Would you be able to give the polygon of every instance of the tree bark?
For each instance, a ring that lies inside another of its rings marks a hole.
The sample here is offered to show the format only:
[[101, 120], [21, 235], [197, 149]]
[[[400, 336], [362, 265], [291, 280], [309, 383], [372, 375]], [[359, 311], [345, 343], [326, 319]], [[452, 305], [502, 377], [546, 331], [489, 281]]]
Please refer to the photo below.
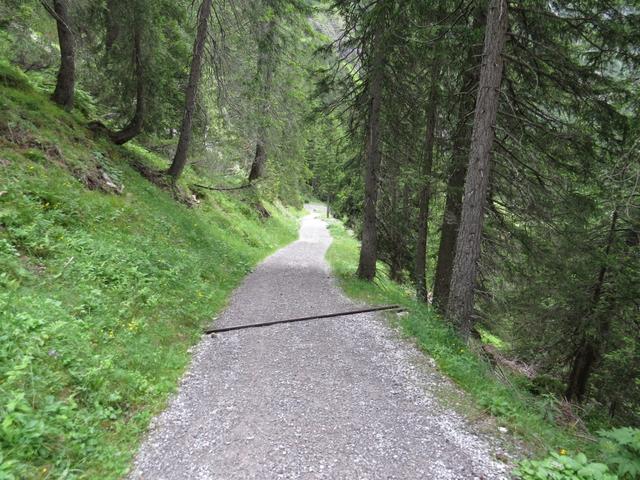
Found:
[[491, 0], [488, 12], [478, 93], [476, 104], [473, 129], [460, 224], [456, 244], [456, 252], [452, 274], [447, 312], [448, 317], [455, 323], [464, 338], [468, 340], [473, 324], [474, 297], [478, 263], [480, 256], [482, 230], [490, 167], [490, 159], [495, 133], [494, 131], [499, 101], [499, 90], [502, 78], [503, 65], [502, 52], [505, 47], [508, 24], [508, 9], [506, 0]]
[[176, 150], [172, 163], [167, 173], [174, 178], [174, 181], [178, 179], [182, 172], [186, 164], [188, 151], [192, 133], [192, 128], [193, 118], [195, 111], [198, 87], [200, 81], [207, 33], [208, 24], [212, 7], [212, 0], [203, 0], [198, 11], [198, 23], [196, 37], [194, 43], [189, 78], [185, 93], [185, 105], [178, 144]]
[[456, 140], [464, 138], [468, 142], [470, 129], [465, 126], [466, 134], [459, 134], [454, 140], [454, 151], [453, 155], [454, 169], [448, 180], [446, 192], [446, 198], [442, 221], [440, 239], [433, 291], [433, 303], [438, 310], [445, 314], [449, 295], [450, 284], [456, 248], [456, 240], [462, 207], [462, 196], [467, 167], [465, 163], [460, 163], [456, 157]]
[[403, 232], [400, 230], [397, 219], [401, 218], [398, 205], [399, 203], [399, 193], [398, 189], [399, 185], [399, 166], [395, 161], [393, 165], [389, 170], [386, 181], [390, 205], [389, 217], [394, 220], [390, 221], [387, 234], [389, 238], [388, 252], [389, 258], [389, 277], [392, 281], [401, 282], [403, 268], [402, 261], [403, 237]]
[[[474, 108], [475, 97], [472, 93], [479, 82], [480, 69], [477, 60], [482, 53], [480, 45], [472, 45], [467, 52], [467, 59], [464, 67], [459, 98], [456, 127], [453, 140], [453, 152], [451, 162], [451, 170], [446, 189], [446, 198], [442, 221], [441, 231], [433, 291], [433, 303], [442, 313], [446, 313], [452, 271], [456, 248], [456, 240], [462, 207], [462, 195], [467, 168], [468, 152], [472, 132], [470, 115]], [[472, 27], [475, 29], [484, 27], [486, 20], [486, 12], [477, 7]]]
[[105, 48], [108, 53], [111, 50], [117, 39], [119, 35], [119, 24], [117, 20], [117, 10], [116, 6], [117, 0], [107, 0], [106, 9], [105, 16], [106, 14], [105, 23], [106, 30], [105, 39]]
[[267, 159], [268, 123], [269, 108], [273, 76], [273, 58], [274, 38], [276, 23], [273, 19], [264, 23], [261, 30], [258, 50], [257, 77], [260, 84], [260, 90], [261, 94], [260, 103], [260, 112], [258, 135], [255, 154], [249, 176], [249, 183], [264, 176]]
[[431, 84], [429, 94], [423, 159], [421, 169], [421, 179], [422, 185], [419, 196], [417, 235], [417, 241], [415, 257], [414, 275], [416, 291], [416, 298], [420, 301], [428, 303], [428, 291], [426, 281], [427, 246], [429, 209], [432, 183], [432, 174], [438, 104], [438, 83], [440, 71], [440, 60], [436, 53], [431, 66], [430, 79]]
[[[579, 347], [575, 352], [565, 394], [566, 399], [570, 401], [574, 400], [582, 401], [586, 392], [590, 376], [594, 365], [601, 355], [602, 346], [608, 334], [610, 326], [610, 316], [604, 313], [599, 320], [596, 334], [584, 334]], [[610, 253], [615, 238], [615, 234], [619, 211], [615, 209], [612, 215], [611, 223], [604, 252], [605, 262], [601, 265], [596, 282], [594, 286], [589, 309], [584, 316], [588, 319], [594, 316], [601, 299], [605, 280], [608, 272], [608, 266], [606, 258]]]
[[48, 11], [56, 21], [59, 42], [61, 62], [57, 75], [56, 87], [52, 95], [53, 101], [66, 109], [72, 109], [74, 102], [75, 74], [75, 50], [73, 34], [70, 27], [70, 19], [68, 11], [68, 4], [67, 0], [53, 0], [53, 12], [47, 4], [43, 2]]
[[136, 81], [136, 107], [134, 115], [126, 126], [120, 131], [110, 133], [110, 138], [115, 144], [122, 145], [135, 137], [142, 131], [146, 109], [145, 89], [144, 66], [142, 56], [141, 33], [141, 29], [138, 25], [134, 27], [134, 46], [133, 44]]
[[374, 39], [372, 64], [370, 74], [368, 97], [369, 97], [367, 130], [365, 140], [364, 184], [365, 190], [363, 209], [362, 239], [357, 276], [362, 279], [370, 281], [375, 277], [377, 256], [377, 223], [376, 219], [378, 190], [378, 173], [381, 158], [380, 149], [380, 121], [381, 101], [383, 85], [383, 69], [384, 61], [381, 50], [379, 35], [377, 31]]

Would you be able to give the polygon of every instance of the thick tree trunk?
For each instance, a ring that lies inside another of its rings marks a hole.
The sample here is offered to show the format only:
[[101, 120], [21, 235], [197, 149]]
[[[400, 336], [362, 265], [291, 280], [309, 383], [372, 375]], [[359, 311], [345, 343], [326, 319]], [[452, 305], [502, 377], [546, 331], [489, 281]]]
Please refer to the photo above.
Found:
[[248, 179], [250, 183], [256, 180], [264, 176], [267, 158], [266, 143], [266, 135], [263, 133], [259, 133], [258, 138], [256, 142], [256, 147], [254, 159], [251, 168]]
[[260, 100], [260, 112], [258, 135], [255, 154], [248, 180], [251, 182], [264, 176], [267, 159], [267, 153], [268, 127], [270, 110], [269, 108], [273, 77], [274, 63], [273, 55], [274, 39], [276, 24], [275, 20], [270, 20], [269, 22], [265, 22], [261, 29], [258, 48], [257, 76], [260, 86], [261, 97]]
[[106, 29], [105, 40], [105, 48], [108, 53], [115, 43], [119, 35], [119, 23], [117, 17], [117, 0], [107, 0], [105, 16]]
[[200, 6], [198, 14], [198, 23], [196, 37], [194, 43], [189, 78], [185, 93], [185, 105], [178, 144], [172, 163], [167, 173], [177, 180], [181, 174], [186, 164], [188, 151], [192, 132], [192, 128], [193, 118], [195, 111], [198, 87], [201, 76], [204, 52], [207, 35], [207, 31], [212, 5], [212, 0], [203, 0]]
[[[376, 220], [378, 189], [378, 173], [381, 158], [380, 149], [380, 122], [381, 100], [383, 85], [383, 69], [384, 61], [382, 57], [380, 45], [374, 44], [374, 56], [370, 71], [369, 92], [368, 120], [365, 143], [364, 181], [365, 193], [364, 198], [362, 236], [361, 246], [357, 276], [362, 279], [371, 280], [375, 277], [377, 256], [377, 224]], [[379, 42], [379, 35], [375, 36], [374, 42]]]
[[[455, 146], [452, 161], [456, 162], [447, 183], [445, 207], [444, 207], [440, 239], [433, 291], [433, 303], [440, 312], [445, 313], [449, 295], [449, 290], [456, 247], [456, 240], [462, 205], [462, 196], [466, 171], [466, 164], [457, 162]], [[469, 135], [464, 135], [465, 139], [469, 141]]]
[[447, 313], [448, 317], [456, 324], [464, 338], [468, 338], [472, 329], [475, 286], [480, 251], [485, 202], [488, 186], [491, 153], [494, 139], [494, 131], [499, 101], [499, 90], [502, 78], [503, 64], [502, 53], [506, 40], [508, 24], [508, 12], [506, 0], [491, 0], [488, 12], [482, 63], [469, 158], [461, 217], [456, 246], [456, 252], [452, 274]]
[[[575, 400], [579, 401], [583, 400], [594, 365], [601, 355], [602, 346], [608, 335], [610, 324], [610, 316], [606, 313], [600, 316], [597, 327], [596, 334], [584, 334], [579, 347], [575, 352], [565, 394], [566, 399], [570, 401]], [[587, 320], [594, 316], [601, 299], [605, 280], [608, 272], [608, 265], [606, 261], [601, 266], [594, 286], [589, 309], [585, 314]], [[615, 209], [612, 215], [611, 223], [604, 252], [605, 258], [609, 255], [615, 238], [615, 234], [619, 211]]]
[[429, 207], [431, 194], [433, 161], [438, 104], [438, 83], [440, 71], [440, 60], [437, 56], [433, 61], [430, 76], [430, 86], [423, 158], [421, 169], [421, 179], [422, 185], [419, 195], [419, 200], [417, 234], [417, 241], [415, 257], [414, 276], [416, 291], [416, 297], [419, 301], [428, 302], [428, 291], [426, 281], [426, 272], [428, 229]]
[[[462, 207], [462, 196], [467, 167], [468, 153], [472, 130], [471, 115], [474, 108], [475, 97], [472, 93], [478, 84], [480, 69], [476, 63], [482, 52], [480, 45], [472, 45], [468, 51], [463, 73], [459, 98], [456, 127], [453, 140], [453, 152], [451, 162], [451, 170], [446, 189], [446, 200], [443, 215], [433, 291], [433, 303], [443, 314], [447, 306], [451, 276], [456, 247], [456, 240]], [[473, 24], [474, 29], [483, 27], [486, 22], [486, 12], [477, 8]]]
[[139, 26], [134, 27], [134, 57], [136, 81], [136, 107], [134, 115], [128, 124], [120, 131], [110, 133], [111, 140], [116, 144], [120, 145], [125, 143], [132, 139], [142, 131], [146, 109], [144, 68], [143, 64], [142, 55], [141, 34]]
[[57, 74], [56, 86], [52, 96], [52, 100], [63, 107], [69, 109], [73, 108], [74, 100], [75, 74], [75, 51], [73, 34], [70, 27], [70, 20], [68, 12], [68, 4], [67, 0], [53, 0], [53, 13], [47, 5], [47, 9], [56, 21], [61, 59], [60, 67]]
[[576, 352], [573, 360], [571, 372], [567, 384], [567, 388], [565, 394], [566, 399], [570, 401], [574, 400], [581, 401], [585, 393], [589, 376], [597, 357], [596, 348], [594, 344], [591, 340], [585, 339]]

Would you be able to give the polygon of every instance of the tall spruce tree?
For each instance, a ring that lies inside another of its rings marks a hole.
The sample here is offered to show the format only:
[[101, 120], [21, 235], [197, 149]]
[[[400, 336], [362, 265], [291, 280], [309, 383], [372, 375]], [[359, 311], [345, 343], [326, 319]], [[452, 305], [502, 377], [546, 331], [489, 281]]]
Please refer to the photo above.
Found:
[[491, 0], [487, 15], [487, 23], [471, 142], [460, 223], [456, 243], [456, 253], [453, 266], [447, 314], [458, 327], [464, 337], [469, 337], [473, 327], [473, 312], [484, 217], [484, 212], [489, 183], [489, 177], [495, 125], [498, 108], [503, 69], [502, 53], [506, 42], [508, 23], [508, 8], [506, 0]]
[[185, 96], [184, 111], [180, 130], [178, 143], [172, 163], [167, 172], [172, 177], [177, 180], [186, 166], [188, 152], [192, 134], [193, 117], [195, 112], [197, 95], [202, 72], [209, 21], [211, 15], [213, 0], [202, 0], [198, 10], [196, 36], [194, 40], [189, 76], [185, 91]]
[[72, 109], [74, 104], [75, 82], [75, 43], [69, 7], [68, 0], [53, 0], [53, 6], [49, 5], [46, 0], [42, 0], [42, 4], [55, 20], [57, 28], [60, 53], [60, 64], [57, 75], [55, 89], [52, 95], [52, 100], [61, 106], [67, 109]]

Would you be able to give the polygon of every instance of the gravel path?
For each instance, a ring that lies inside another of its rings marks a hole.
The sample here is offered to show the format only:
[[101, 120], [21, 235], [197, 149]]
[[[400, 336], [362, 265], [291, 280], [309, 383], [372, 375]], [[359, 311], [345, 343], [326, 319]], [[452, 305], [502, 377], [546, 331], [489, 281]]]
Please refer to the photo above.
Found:
[[[195, 349], [192, 363], [168, 409], [154, 420], [147, 438], [136, 457], [129, 479], [402, 479], [506, 479], [509, 467], [494, 458], [501, 451], [496, 442], [451, 410], [440, 405], [434, 392], [447, 380], [435, 371], [413, 345], [400, 338], [379, 314], [362, 314], [354, 316], [230, 332], [204, 338]], [[341, 293], [330, 274], [324, 255], [332, 239], [319, 215], [320, 208], [313, 205], [314, 214], [303, 219], [299, 240], [274, 254], [261, 264], [235, 293], [229, 306], [215, 324], [226, 326], [353, 309], [356, 305]]]

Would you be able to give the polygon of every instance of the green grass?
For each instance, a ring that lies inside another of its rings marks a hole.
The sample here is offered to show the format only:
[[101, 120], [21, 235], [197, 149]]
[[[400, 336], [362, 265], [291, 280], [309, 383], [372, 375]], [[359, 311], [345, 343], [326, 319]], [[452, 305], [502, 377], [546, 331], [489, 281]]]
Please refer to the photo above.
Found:
[[[398, 324], [406, 335], [414, 338], [421, 349], [435, 360], [440, 371], [449, 377], [468, 394], [478, 408], [496, 417], [497, 421], [516, 433], [529, 447], [533, 454], [543, 454], [549, 451], [594, 452], [594, 445], [579, 436], [571, 429], [558, 426], [552, 419], [556, 413], [553, 403], [543, 397], [536, 397], [524, 388], [518, 388], [518, 378], [512, 378], [513, 385], [500, 381], [494, 374], [490, 365], [458, 338], [454, 331], [428, 306], [416, 301], [412, 291], [389, 280], [384, 273], [384, 268], [373, 283], [360, 280], [355, 277], [359, 250], [359, 244], [339, 222], [334, 222], [330, 228], [334, 240], [327, 254], [327, 258], [342, 287], [349, 296], [373, 304], [398, 304], [406, 307], [410, 313], [398, 320]], [[493, 344], [500, 343], [498, 338], [488, 338]]]
[[[130, 166], [132, 160], [156, 167], [166, 167], [166, 161], [138, 147], [121, 148], [92, 137], [81, 114], [63, 112], [35, 89], [26, 87], [20, 74], [6, 74], [6, 65], [0, 65], [0, 111], [0, 479], [23, 478], [118, 478], [125, 472], [151, 417], [162, 409], [189, 361], [189, 347], [199, 340], [202, 329], [225, 304], [230, 293], [259, 260], [296, 237], [297, 213], [276, 205], [267, 205], [273, 215], [267, 220], [261, 219], [251, 204], [260, 200], [248, 193], [207, 193], [197, 208], [189, 208], [175, 201], [170, 193], [153, 185]], [[87, 189], [82, 178], [99, 167], [125, 188], [120, 196]], [[185, 181], [199, 180], [189, 170]]]

